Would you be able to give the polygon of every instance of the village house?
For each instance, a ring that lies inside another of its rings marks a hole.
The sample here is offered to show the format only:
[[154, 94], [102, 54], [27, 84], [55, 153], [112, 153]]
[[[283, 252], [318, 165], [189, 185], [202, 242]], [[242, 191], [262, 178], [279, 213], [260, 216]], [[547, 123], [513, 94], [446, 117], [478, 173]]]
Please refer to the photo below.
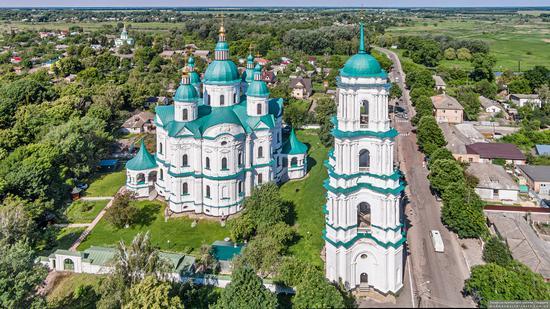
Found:
[[199, 57], [205, 60], [209, 60], [208, 59], [210, 52], [209, 50], [194, 50], [193, 53], [194, 56]]
[[542, 103], [538, 95], [536, 94], [510, 94], [509, 96], [509, 100], [516, 104], [518, 107], [522, 107], [526, 104], [532, 104], [539, 107], [540, 108]]
[[521, 165], [518, 167], [522, 176], [525, 178], [526, 183], [531, 190], [541, 195], [550, 196], [550, 166]]
[[479, 100], [482, 107], [484, 111], [485, 112], [493, 115], [504, 111], [503, 109], [498, 102], [490, 99], [483, 96], [479, 96]]
[[463, 119], [463, 115], [464, 109], [460, 103], [454, 98], [450, 96], [445, 94], [433, 96], [431, 98], [434, 110], [434, 114], [437, 121], [438, 122], [458, 123], [462, 123]]
[[290, 81], [289, 87], [292, 89], [291, 96], [297, 99], [307, 99], [312, 93], [312, 85], [311, 80], [310, 78], [296, 77], [297, 78], [292, 78]]
[[514, 144], [506, 143], [488, 143], [478, 142], [466, 146], [466, 153], [474, 156], [468, 160], [469, 162], [490, 163], [494, 163], [494, 160], [497, 159], [503, 160], [507, 164], [516, 165], [520, 165], [525, 164], [526, 160], [525, 156]]
[[470, 163], [465, 172], [477, 178], [479, 181], [476, 186], [475, 190], [482, 200], [489, 201], [497, 201], [506, 203], [509, 202], [515, 202], [518, 200], [519, 186], [505, 170], [502, 166], [489, 163]]
[[265, 82], [266, 82], [268, 86], [273, 86], [276, 82], [277, 81], [275, 72], [272, 70], [263, 70], [262, 72], [261, 79]]
[[155, 130], [154, 120], [155, 116], [154, 114], [148, 111], [144, 111], [132, 116], [125, 121], [122, 126], [121, 131], [125, 133], [142, 133], [151, 132]]
[[435, 89], [437, 92], [444, 93], [444, 92], [446, 88], [446, 84], [442, 78], [443, 77], [441, 77], [437, 75], [433, 75], [432, 77], [435, 82]]

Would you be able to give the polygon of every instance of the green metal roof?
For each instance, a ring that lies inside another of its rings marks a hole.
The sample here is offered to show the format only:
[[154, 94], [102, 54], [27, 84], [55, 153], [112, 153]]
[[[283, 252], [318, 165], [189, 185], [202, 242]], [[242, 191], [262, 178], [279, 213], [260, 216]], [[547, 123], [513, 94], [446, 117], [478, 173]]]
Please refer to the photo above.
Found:
[[191, 72], [189, 72], [190, 82], [193, 86], [200, 84], [201, 82], [200, 76], [197, 72], [193, 71]]
[[285, 154], [294, 155], [299, 154], [303, 154], [307, 153], [308, 148], [306, 145], [299, 141], [295, 134], [295, 132], [293, 128], [289, 137], [285, 144], [284, 144], [282, 152]]
[[204, 78], [204, 84], [225, 84], [239, 82], [240, 80], [238, 71], [237, 67], [233, 61], [229, 60], [213, 60], [208, 66], [205, 73]]
[[340, 71], [340, 75], [344, 77], [387, 77], [386, 73], [381, 67], [378, 61], [372, 56], [365, 51], [364, 40], [364, 32], [363, 25], [361, 22], [360, 27], [360, 44], [358, 53], [347, 60], [344, 66]]
[[181, 83], [179, 87], [178, 87], [174, 96], [174, 101], [183, 102], [196, 102], [198, 99], [198, 94], [195, 87], [193, 85], [189, 84], [185, 84]]
[[83, 251], [83, 257], [89, 261], [93, 265], [106, 266], [112, 262], [116, 254], [116, 249], [108, 247], [99, 247], [93, 246]]
[[217, 51], [222, 51], [229, 50], [229, 46], [227, 41], [218, 41], [215, 47], [216, 52]]
[[260, 80], [253, 80], [248, 87], [246, 93], [247, 96], [262, 97], [268, 97], [270, 93], [266, 83], [264, 81]]
[[268, 102], [269, 109], [268, 114], [260, 117], [247, 115], [246, 100], [242, 100], [239, 104], [221, 107], [214, 107], [202, 104], [198, 105], [198, 115], [197, 119], [187, 122], [180, 122], [174, 121], [174, 105], [156, 107], [156, 113], [161, 123], [157, 122], [157, 126], [163, 127], [171, 137], [191, 135], [195, 138], [201, 138], [207, 129], [219, 124], [229, 123], [241, 126], [245, 132], [249, 133], [259, 129], [262, 124], [270, 128], [275, 127], [275, 118], [281, 117], [282, 113], [282, 99], [270, 99]]
[[244, 246], [236, 244], [232, 242], [220, 241], [216, 241], [212, 244], [213, 254], [217, 260], [226, 261], [232, 260], [235, 256], [240, 254]]
[[126, 169], [131, 170], [138, 171], [152, 169], [158, 167], [154, 156], [149, 153], [146, 148], [142, 138], [140, 149], [136, 156], [130, 160], [126, 164]]

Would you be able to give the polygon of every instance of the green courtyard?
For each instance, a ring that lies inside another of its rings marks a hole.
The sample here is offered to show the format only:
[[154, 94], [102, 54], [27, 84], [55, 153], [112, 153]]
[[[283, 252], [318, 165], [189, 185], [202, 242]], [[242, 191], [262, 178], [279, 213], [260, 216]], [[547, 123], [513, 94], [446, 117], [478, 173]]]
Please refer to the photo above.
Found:
[[93, 220], [106, 205], [110, 201], [106, 200], [95, 200], [93, 201], [77, 200], [70, 205], [65, 212], [65, 214], [69, 223], [89, 223], [93, 221]]
[[[193, 219], [185, 217], [171, 218], [165, 221], [164, 214], [165, 204], [159, 201], [135, 201], [136, 205], [140, 210], [140, 222], [128, 228], [116, 229], [103, 218], [96, 226], [77, 250], [83, 250], [92, 246], [114, 246], [121, 240], [129, 243], [137, 233], [150, 231], [153, 243], [163, 250], [197, 254], [201, 245], [206, 244], [229, 237], [229, 228], [221, 226], [219, 222], [210, 220], [199, 220], [195, 227], [191, 227]], [[309, 171], [305, 179], [287, 182], [281, 186], [281, 194], [283, 198], [294, 203], [296, 216], [294, 224], [299, 236], [298, 240], [290, 249], [290, 253], [302, 259], [317, 265], [323, 265], [319, 255], [324, 244], [321, 237], [324, 224], [322, 208], [325, 202], [325, 191], [321, 183], [328, 177], [322, 162], [327, 158], [328, 149], [322, 145], [315, 130], [302, 130], [297, 133], [299, 138], [309, 147], [308, 167]], [[94, 195], [107, 195], [106, 191], [100, 191], [111, 186], [121, 186], [121, 181], [116, 179], [124, 172], [117, 172], [101, 177], [90, 186]], [[82, 221], [90, 217], [80, 214], [80, 201], [70, 206], [66, 214], [73, 222]], [[98, 201], [97, 205], [106, 204], [106, 201]], [[97, 213], [102, 207], [97, 206]]]
[[93, 178], [91, 183], [88, 189], [86, 190], [84, 195], [88, 197], [98, 197], [102, 196], [106, 197], [115, 195], [119, 188], [125, 185], [126, 177], [125, 169], [110, 173], [99, 173]]

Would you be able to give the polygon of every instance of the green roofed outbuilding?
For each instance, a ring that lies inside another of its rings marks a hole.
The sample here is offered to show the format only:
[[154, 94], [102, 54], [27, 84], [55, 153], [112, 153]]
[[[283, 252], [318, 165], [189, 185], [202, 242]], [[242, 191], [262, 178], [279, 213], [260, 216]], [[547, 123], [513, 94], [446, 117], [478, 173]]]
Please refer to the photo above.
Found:
[[301, 178], [305, 176], [307, 172], [307, 155], [308, 147], [298, 139], [293, 128], [286, 142], [284, 143], [282, 151], [283, 161], [283, 167], [286, 167], [287, 171], [284, 179], [294, 179]]

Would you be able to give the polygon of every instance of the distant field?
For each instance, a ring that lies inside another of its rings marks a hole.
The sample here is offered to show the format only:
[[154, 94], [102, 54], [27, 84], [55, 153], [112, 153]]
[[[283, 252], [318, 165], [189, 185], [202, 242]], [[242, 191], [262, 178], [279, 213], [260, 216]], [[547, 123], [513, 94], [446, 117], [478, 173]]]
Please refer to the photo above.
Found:
[[[491, 53], [497, 58], [496, 71], [502, 71], [508, 69], [518, 71], [518, 61], [520, 61], [522, 71], [537, 65], [542, 65], [550, 67], [550, 28], [547, 24], [540, 22], [532, 22], [528, 24], [520, 24], [516, 19], [508, 24], [500, 21], [464, 20], [454, 19], [441, 21], [435, 20], [425, 20], [416, 22], [415, 26], [407, 27], [395, 27], [388, 29], [388, 32], [397, 35], [417, 35], [430, 34], [434, 35], [443, 34], [462, 39], [480, 39], [485, 41], [490, 45]], [[447, 63], [444, 60], [444, 64], [458, 65], [462, 67], [468, 67], [467, 63], [458, 61]]]

